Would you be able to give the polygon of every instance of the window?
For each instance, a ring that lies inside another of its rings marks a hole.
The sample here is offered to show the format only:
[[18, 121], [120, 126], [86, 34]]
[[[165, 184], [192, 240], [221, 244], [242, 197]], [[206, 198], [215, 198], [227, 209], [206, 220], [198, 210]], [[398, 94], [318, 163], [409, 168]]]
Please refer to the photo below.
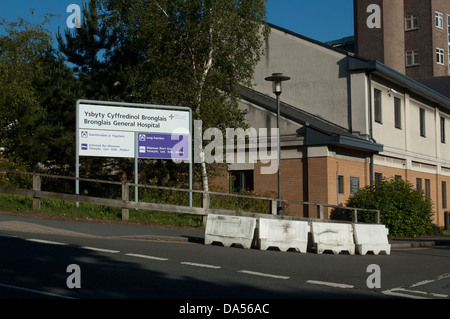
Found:
[[402, 176], [400, 175], [395, 175], [395, 180], [402, 180]]
[[446, 182], [444, 181], [442, 181], [442, 208], [445, 209], [447, 208], [447, 197]]
[[375, 108], [374, 106], [375, 116], [375, 121], [379, 123], [382, 123], [382, 108], [381, 91], [377, 89], [375, 89], [374, 92], [374, 100]]
[[445, 124], [445, 119], [444, 117], [440, 117], [440, 131], [441, 139], [441, 143], [445, 143], [446, 141]]
[[240, 171], [230, 171], [230, 191], [233, 192], [238, 192], [242, 190], [253, 191], [254, 189], [254, 174], [253, 170], [244, 170]]
[[383, 177], [382, 173], [375, 173], [375, 183], [383, 182], [382, 181]]
[[440, 48], [437, 48], [436, 51], [436, 58], [437, 64], [444, 65], [444, 60], [445, 50]]
[[354, 194], [358, 192], [360, 187], [360, 181], [359, 177], [350, 177], [350, 190], [351, 194]]
[[406, 66], [415, 66], [420, 65], [420, 57], [419, 50], [409, 50], [407, 51], [406, 52]]
[[421, 108], [420, 109], [420, 136], [425, 137], [426, 137], [426, 133], [425, 118], [425, 109]]
[[448, 73], [450, 76], [450, 15], [447, 16], [448, 20], [448, 56], [449, 66]]
[[436, 27], [443, 29], [443, 14], [439, 12], [435, 12], [435, 23]]
[[395, 128], [401, 129], [402, 128], [401, 121], [401, 101], [399, 98], [395, 97], [394, 100], [394, 112]]
[[344, 192], [344, 176], [338, 176], [338, 190], [339, 194], [343, 194]]
[[425, 179], [425, 195], [429, 197], [431, 197], [431, 183], [429, 179]]
[[407, 31], [414, 30], [418, 29], [418, 21], [417, 17], [416, 17], [412, 14], [410, 15], [405, 17], [405, 30]]
[[420, 192], [422, 191], [422, 179], [420, 178], [416, 178], [416, 190]]

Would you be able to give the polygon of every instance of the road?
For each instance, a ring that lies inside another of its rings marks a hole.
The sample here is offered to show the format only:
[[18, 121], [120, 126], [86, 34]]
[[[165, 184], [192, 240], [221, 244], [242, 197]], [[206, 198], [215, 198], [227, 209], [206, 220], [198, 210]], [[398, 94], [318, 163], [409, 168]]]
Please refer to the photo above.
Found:
[[[202, 239], [205, 233], [201, 230], [167, 228], [52, 220], [0, 214], [0, 299], [15, 299], [162, 299], [181, 300], [180, 308], [188, 301], [220, 299], [222, 312], [226, 310], [221, 305], [229, 300], [264, 300], [403, 299], [428, 299], [443, 300], [450, 299], [450, 246], [393, 249], [390, 255], [372, 255], [324, 254], [252, 250], [202, 245]], [[371, 265], [379, 267], [378, 276], [380, 287], [367, 287], [374, 274]], [[79, 270], [68, 270], [68, 265], [76, 265]]]

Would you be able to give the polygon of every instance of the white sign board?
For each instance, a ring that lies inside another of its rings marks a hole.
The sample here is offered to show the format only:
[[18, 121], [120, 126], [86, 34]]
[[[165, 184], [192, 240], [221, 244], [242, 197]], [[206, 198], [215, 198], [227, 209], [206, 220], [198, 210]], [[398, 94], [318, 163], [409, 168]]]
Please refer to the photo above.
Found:
[[[189, 107], [163, 106], [100, 101], [78, 100], [76, 118], [76, 177], [79, 178], [79, 156], [135, 158], [135, 184], [138, 184], [138, 158], [165, 159], [189, 162], [189, 189], [192, 190], [191, 131], [192, 111]], [[135, 200], [138, 201], [138, 186], [135, 186]], [[79, 181], [76, 180], [76, 194], [79, 194]], [[192, 191], [189, 195], [190, 208], [192, 206]]]
[[79, 156], [115, 157], [130, 158], [135, 156], [134, 132], [127, 132], [105, 131], [95, 130], [79, 129]]
[[[144, 108], [126, 107], [84, 104], [79, 103], [77, 111], [77, 125], [78, 143], [77, 148], [80, 156], [117, 157], [131, 158], [135, 157], [136, 133], [173, 134], [177, 136], [184, 135], [190, 136], [190, 123], [189, 112], [184, 111], [149, 108]], [[185, 160], [189, 159], [189, 148], [186, 144], [185, 151]]]
[[152, 109], [145, 108], [114, 107], [99, 105], [80, 104], [79, 107], [78, 121], [79, 129], [111, 130], [118, 131], [140, 132], [163, 133], [170, 133], [175, 132], [189, 134], [189, 113], [184, 111]]

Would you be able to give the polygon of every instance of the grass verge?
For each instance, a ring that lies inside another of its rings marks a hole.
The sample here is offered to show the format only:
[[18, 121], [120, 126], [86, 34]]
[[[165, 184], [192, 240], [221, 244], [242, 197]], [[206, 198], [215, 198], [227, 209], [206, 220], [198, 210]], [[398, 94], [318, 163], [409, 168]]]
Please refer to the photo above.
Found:
[[[15, 212], [45, 215], [56, 218], [78, 219], [89, 220], [96, 220], [117, 222], [121, 222], [121, 208], [98, 205], [80, 203], [78, 208], [74, 202], [71, 202], [45, 199], [41, 199], [41, 210], [38, 212], [32, 210], [32, 199], [28, 197], [18, 196], [14, 195], [0, 194], [0, 210], [7, 212]], [[138, 224], [167, 226], [199, 228], [203, 227], [203, 217], [194, 215], [142, 210], [137, 210], [130, 209], [129, 222]]]

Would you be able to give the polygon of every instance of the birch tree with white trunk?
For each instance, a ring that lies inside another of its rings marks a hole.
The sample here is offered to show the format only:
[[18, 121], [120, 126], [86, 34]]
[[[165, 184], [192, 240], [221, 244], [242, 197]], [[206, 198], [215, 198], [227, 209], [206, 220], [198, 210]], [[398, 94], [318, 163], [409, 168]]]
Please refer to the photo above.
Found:
[[[226, 127], [246, 127], [245, 114], [238, 109], [238, 104], [240, 85], [251, 87], [255, 67], [264, 53], [264, 42], [269, 33], [266, 18], [265, 0], [106, 0], [104, 4], [104, 22], [118, 33], [117, 50], [126, 47], [139, 55], [139, 62], [127, 69], [130, 90], [130, 102], [188, 106], [192, 108], [194, 119], [202, 121], [203, 130], [213, 126], [225, 132]], [[201, 162], [200, 167], [203, 191], [209, 191], [208, 166], [201, 146]]]

